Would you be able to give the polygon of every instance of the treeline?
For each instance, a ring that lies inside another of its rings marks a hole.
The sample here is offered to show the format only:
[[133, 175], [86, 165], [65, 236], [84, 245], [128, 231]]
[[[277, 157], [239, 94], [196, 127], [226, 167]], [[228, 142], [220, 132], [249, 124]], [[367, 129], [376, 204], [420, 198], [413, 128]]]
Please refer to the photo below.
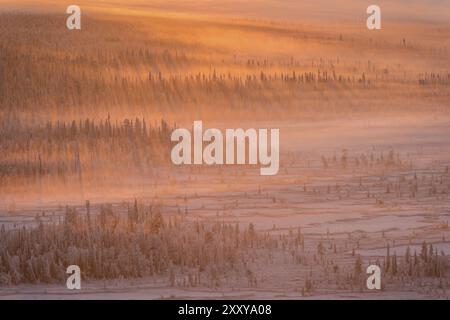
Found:
[[[391, 149], [386, 155], [384, 152], [373, 153], [375, 152], [365, 153], [357, 155], [350, 155], [347, 149], [343, 149], [340, 155], [326, 156], [322, 154], [321, 159], [322, 165], [324, 169], [339, 167], [345, 168], [349, 167], [354, 168], [358, 168], [360, 167], [365, 168], [377, 166], [382, 166], [386, 168], [399, 167], [409, 165], [411, 164], [401, 158], [400, 154]], [[409, 159], [410, 163], [412, 161]]]
[[450, 73], [435, 73], [431, 72], [433, 73], [429, 73], [421, 74], [419, 77], [419, 84], [422, 85], [449, 85], [450, 83]]
[[[97, 62], [98, 55], [86, 57], [79, 61], [69, 55], [57, 58], [49, 56], [34, 58], [31, 53], [13, 53], [12, 49], [0, 46], [0, 78], [4, 84], [0, 88], [0, 111], [16, 111], [39, 113], [34, 106], [39, 105], [55, 114], [62, 114], [69, 109], [71, 113], [83, 112], [89, 115], [91, 105], [100, 110], [118, 111], [117, 108], [128, 111], [141, 110], [146, 106], [158, 107], [160, 111], [177, 106], [191, 107], [216, 105], [218, 101], [222, 102], [221, 107], [230, 108], [238, 103], [242, 108], [258, 104], [262, 105], [275, 105], [279, 99], [287, 106], [303, 98], [308, 91], [313, 95], [320, 85], [322, 90], [334, 90], [340, 86], [344, 90], [370, 88], [383, 79], [381, 74], [379, 80], [360, 71], [351, 73], [312, 68], [274, 71], [270, 69], [250, 70], [243, 75], [239, 64], [223, 65], [219, 63], [213, 65], [221, 69], [229, 69], [223, 72], [212, 70], [208, 72], [164, 71], [153, 71], [147, 65], [153, 65], [159, 61], [165, 65], [167, 52], [160, 58], [147, 61], [144, 55], [127, 51], [131, 58], [142, 59], [135, 61], [136, 72], [120, 72], [124, 68], [129, 68], [128, 63], [121, 64], [123, 53], [117, 52], [117, 59], [105, 67], [103, 62]], [[21, 65], [20, 70], [10, 70], [11, 66]], [[37, 60], [44, 60], [46, 67], [40, 66]], [[175, 60], [171, 68], [179, 64]], [[278, 93], [268, 95], [264, 92]], [[161, 65], [158, 69], [167, 69]]]
[[166, 276], [173, 285], [177, 274], [190, 274], [192, 285], [205, 284], [219, 284], [223, 274], [248, 271], [245, 264], [247, 250], [261, 246], [270, 241], [258, 235], [251, 226], [241, 231], [238, 225], [216, 222], [188, 222], [180, 215], [164, 219], [158, 205], [129, 204], [126, 213], [116, 212], [111, 205], [102, 205], [95, 214], [87, 201], [85, 210], [78, 210], [67, 206], [63, 219], [48, 221], [44, 215], [38, 216], [38, 227], [32, 228], [5, 229], [2, 225], [0, 232], [0, 284], [4, 285], [24, 283], [45, 283], [60, 282], [67, 278], [65, 271], [69, 265], [79, 265], [84, 279], [103, 279], [134, 278], [158, 275]]
[[432, 244], [427, 244], [425, 240], [421, 246], [420, 252], [415, 251], [412, 253], [410, 248], [408, 245], [404, 257], [398, 257], [394, 252], [393, 256], [389, 245], [387, 245], [387, 252], [384, 260], [383, 267], [386, 272], [394, 276], [398, 276], [400, 275], [412, 277], [436, 277], [441, 278], [446, 277], [447, 267], [446, 263], [447, 259], [443, 251], [439, 252]]
[[[319, 53], [314, 57], [304, 58], [274, 55], [263, 56], [256, 48], [253, 53], [239, 56], [227, 48], [215, 48], [208, 55], [205, 47], [187, 42], [180, 42], [166, 35], [142, 32], [140, 24], [91, 19], [87, 17], [84, 21], [92, 33], [67, 33], [65, 29], [56, 27], [66, 19], [64, 15], [3, 14], [0, 20], [0, 29], [4, 31], [0, 36], [0, 114], [15, 113], [27, 120], [54, 118], [65, 119], [92, 117], [99, 113], [109, 112], [115, 116], [142, 114], [149, 115], [153, 112], [169, 113], [173, 111], [190, 113], [194, 110], [204, 115], [210, 115], [220, 109], [217, 115], [223, 118], [225, 112], [235, 118], [235, 110], [247, 111], [253, 118], [257, 113], [252, 110], [267, 110], [291, 118], [293, 112], [304, 114], [338, 115], [370, 111], [387, 111], [385, 90], [389, 90], [390, 101], [401, 100], [394, 109], [406, 108], [410, 111], [416, 108], [430, 112], [429, 96], [433, 97], [433, 109], [443, 110], [446, 88], [441, 94], [432, 86], [424, 86], [419, 84], [437, 83], [448, 84], [448, 75], [429, 72], [419, 75], [419, 79], [395, 65], [385, 65], [375, 61], [356, 61], [337, 56]], [[352, 95], [375, 102], [368, 105], [350, 102], [338, 92], [355, 90]], [[326, 50], [327, 42], [325, 35], [320, 35], [320, 41]], [[165, 22], [152, 20], [147, 23], [163, 23], [159, 27], [166, 29]], [[404, 103], [403, 98], [411, 95], [411, 103]], [[428, 99], [426, 105], [419, 104], [424, 98]], [[45, 41], [39, 36], [46, 33]]]
[[123, 172], [141, 172], [147, 168], [163, 164], [167, 164], [171, 146], [170, 137], [171, 128], [163, 119], [159, 124], [153, 125], [147, 124], [145, 119], [126, 120], [113, 123], [108, 119], [96, 122], [89, 119], [83, 121], [63, 122], [49, 122], [45, 125], [39, 126], [24, 125], [19, 121], [12, 121], [8, 119], [3, 119], [0, 128], [0, 148], [2, 152], [2, 157], [0, 161], [0, 185], [10, 185], [16, 183], [38, 182], [42, 178], [55, 178], [64, 183], [69, 176], [74, 175], [81, 180], [86, 173], [97, 173], [118, 171]]
[[[413, 254], [410, 246], [407, 247], [404, 255], [400, 256], [392, 252], [389, 243], [386, 247], [386, 255], [373, 261], [369, 259], [368, 264], [370, 265], [374, 264], [379, 266], [384, 277], [382, 282], [383, 288], [388, 284], [398, 283], [401, 285], [406, 285], [412, 281], [424, 279], [435, 279], [439, 280], [438, 285], [441, 289], [446, 289], [448, 285], [448, 279], [447, 274], [449, 266], [448, 258], [443, 251], [438, 252], [438, 250], [423, 240], [419, 254], [415, 249]], [[360, 255], [357, 254], [354, 265], [354, 274], [351, 278], [362, 286], [365, 282], [366, 276], [363, 266], [363, 261]]]

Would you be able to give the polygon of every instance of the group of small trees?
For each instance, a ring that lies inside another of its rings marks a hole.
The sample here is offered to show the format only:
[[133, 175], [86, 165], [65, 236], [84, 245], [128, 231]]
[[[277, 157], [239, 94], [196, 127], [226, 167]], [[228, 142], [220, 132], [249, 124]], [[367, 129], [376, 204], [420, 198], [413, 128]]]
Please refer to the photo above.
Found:
[[392, 149], [386, 154], [382, 152], [376, 154], [373, 152], [366, 154], [364, 153], [357, 155], [350, 156], [348, 150], [344, 149], [339, 156], [335, 154], [332, 156], [327, 157], [323, 155], [321, 156], [321, 160], [323, 168], [327, 169], [331, 167], [352, 168], [352, 169], [365, 168], [380, 166], [384, 168], [400, 168], [405, 165], [405, 160], [402, 160], [399, 153], [395, 153]]
[[[387, 85], [396, 84], [404, 85], [404, 90], [390, 91], [390, 95], [404, 98], [406, 93], [419, 89], [423, 99], [431, 94], [445, 100], [445, 90], [442, 94], [431, 86], [424, 88], [425, 84], [440, 83], [448, 86], [449, 73], [422, 72], [418, 80], [412, 71], [410, 64], [400, 67], [392, 64], [385, 66], [381, 60], [367, 61], [349, 59], [336, 54], [336, 50], [325, 50], [336, 45], [328, 33], [310, 32], [314, 39], [307, 39], [308, 31], [300, 30], [306, 36], [299, 42], [293, 39], [293, 45], [311, 40], [322, 49], [320, 55], [296, 56], [290, 52], [285, 55], [261, 53], [257, 46], [245, 54], [237, 55], [233, 47], [225, 42], [220, 46], [213, 41], [211, 54], [205, 55], [204, 46], [176, 40], [169, 36], [177, 28], [189, 38], [194, 24], [188, 27], [178, 25], [179, 21], [168, 21], [149, 19], [143, 21], [133, 18], [133, 22], [96, 20], [86, 17], [83, 21], [91, 30], [90, 34], [68, 34], [64, 28], [56, 28], [60, 23], [61, 16], [18, 13], [3, 13], [0, 26], [4, 31], [0, 37], [0, 113], [15, 113], [23, 119], [44, 121], [49, 118], [72, 119], [91, 117], [109, 112], [115, 117], [138, 114], [148, 116], [159, 112], [185, 111], [189, 112], [203, 108], [210, 113], [220, 108], [219, 117], [223, 117], [225, 109], [234, 115], [237, 108], [249, 111], [252, 118], [259, 113], [252, 112], [254, 108], [265, 111], [268, 106], [275, 114], [280, 107], [291, 112], [331, 115], [335, 113], [347, 115], [357, 111], [367, 111], [367, 104], [351, 104], [339, 94], [340, 90], [355, 91], [362, 100], [361, 91], [373, 91], [373, 97], [384, 96]], [[277, 39], [282, 29], [288, 34], [294, 31], [281, 24], [275, 34], [264, 28], [254, 28], [268, 39]], [[381, 104], [376, 106], [384, 111], [390, 111], [382, 98]], [[147, 28], [162, 31], [158, 33], [141, 32]], [[349, 44], [337, 33], [340, 42]], [[229, 28], [224, 24], [223, 32], [230, 32]], [[351, 45], [364, 45], [353, 41]], [[46, 33], [45, 42], [40, 36]], [[201, 38], [207, 45], [209, 39]], [[195, 36], [206, 33], [198, 31]], [[395, 107], [402, 108], [403, 104]]]
[[415, 250], [413, 255], [409, 246], [407, 248], [404, 257], [398, 257], [395, 253], [392, 255], [389, 245], [387, 245], [387, 253], [383, 263], [383, 267], [386, 272], [394, 276], [425, 277], [435, 277], [439, 278], [446, 277], [447, 267], [447, 258], [442, 250], [439, 254], [437, 249], [434, 249], [432, 244], [428, 244], [424, 241], [421, 247], [419, 255]]
[[13, 185], [24, 185], [35, 182], [39, 183], [46, 179], [52, 179], [64, 184], [69, 182], [71, 178], [82, 180], [84, 175], [92, 174], [96, 177], [101, 177], [102, 173], [109, 175], [115, 172], [127, 173], [134, 172], [142, 173], [145, 169], [154, 166], [168, 163], [171, 145], [170, 138], [171, 127], [164, 121], [154, 127], [146, 123], [145, 119], [126, 120], [114, 123], [109, 118], [98, 122], [88, 119], [83, 121], [67, 123], [63, 122], [49, 122], [45, 125], [36, 127], [25, 125], [20, 122], [2, 121], [0, 128], [0, 147], [2, 151], [2, 157], [0, 161], [0, 187], [7, 187]]
[[[63, 220], [45, 222], [42, 216], [37, 217], [38, 227], [32, 228], [6, 229], [3, 224], [0, 231], [0, 284], [39, 283], [61, 282], [66, 276], [64, 269], [73, 264], [80, 266], [84, 279], [105, 279], [132, 278], [161, 275], [171, 278], [176, 274], [194, 270], [197, 277], [205, 273], [204, 280], [213, 279], [215, 283], [220, 282], [220, 277], [229, 272], [244, 272], [245, 252], [262, 244], [265, 238], [260, 238], [251, 227], [242, 231], [235, 225], [218, 222], [210, 223], [186, 221], [179, 215], [166, 219], [162, 216], [158, 205], [142, 205], [137, 202], [128, 205], [127, 213], [117, 213], [110, 205], [101, 205], [95, 215], [89, 203], [83, 213], [71, 207], [66, 208]], [[199, 285], [199, 280], [194, 282]]]

